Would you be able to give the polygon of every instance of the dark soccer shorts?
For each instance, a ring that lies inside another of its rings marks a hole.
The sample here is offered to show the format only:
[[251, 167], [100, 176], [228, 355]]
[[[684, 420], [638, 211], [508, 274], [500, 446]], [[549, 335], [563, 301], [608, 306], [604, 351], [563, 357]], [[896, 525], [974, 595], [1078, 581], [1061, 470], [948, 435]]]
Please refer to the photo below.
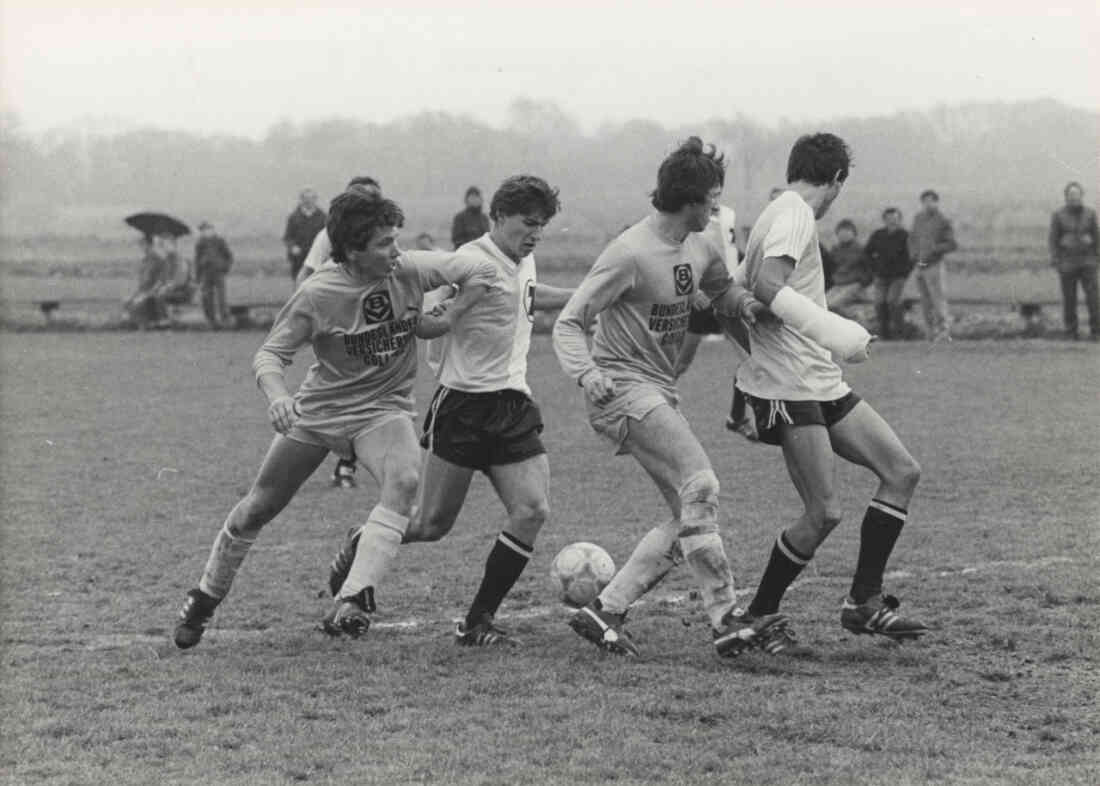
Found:
[[793, 426], [820, 425], [830, 428], [848, 415], [862, 399], [852, 391], [840, 398], [832, 401], [796, 401], [761, 399], [746, 393], [744, 395], [753, 412], [760, 441], [767, 444], [781, 445], [781, 430], [784, 425]]
[[540, 437], [543, 426], [540, 409], [526, 394], [515, 390], [488, 392], [465, 392], [440, 386], [433, 397], [424, 425], [420, 446], [450, 463], [486, 472], [490, 467], [520, 462], [546, 452]]

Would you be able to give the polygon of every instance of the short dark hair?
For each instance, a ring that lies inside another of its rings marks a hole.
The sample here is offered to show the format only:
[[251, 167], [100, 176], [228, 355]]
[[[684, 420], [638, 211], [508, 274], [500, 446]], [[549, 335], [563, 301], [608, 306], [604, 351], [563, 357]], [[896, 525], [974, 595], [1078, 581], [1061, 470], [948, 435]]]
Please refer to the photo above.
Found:
[[349, 180], [346, 187], [349, 188], [356, 185], [372, 187], [381, 191], [381, 185], [375, 178], [365, 175], [361, 175], [353, 177]]
[[1077, 181], [1069, 181], [1064, 188], [1063, 192], [1064, 196], [1068, 196], [1068, 193], [1071, 188], [1076, 188], [1082, 192], [1083, 195], [1084, 189], [1082, 185]]
[[835, 232], [839, 233], [840, 230], [845, 229], [849, 229], [854, 234], [858, 234], [858, 230], [854, 222], [850, 219], [845, 218], [838, 222], [835, 228]]
[[471, 186], [467, 188], [463, 199], [467, 199], [471, 196], [475, 195], [481, 197], [482, 195], [481, 190], [476, 186]]
[[331, 202], [326, 227], [332, 246], [332, 259], [338, 263], [347, 263], [345, 248], [364, 249], [378, 229], [403, 226], [404, 218], [402, 210], [395, 202], [380, 195], [366, 190], [361, 186], [355, 186], [339, 195]]
[[937, 192], [933, 189], [927, 189], [920, 193], [919, 201], [923, 201], [927, 198], [930, 197], [939, 202], [939, 196]]
[[704, 202], [711, 190], [724, 185], [725, 165], [723, 155], [718, 153], [714, 145], [705, 146], [699, 137], [691, 136], [663, 160], [658, 171], [656, 188], [651, 195], [651, 203], [660, 212], [676, 212], [688, 204]]
[[545, 221], [549, 221], [560, 209], [559, 191], [551, 186], [544, 180], [534, 175], [515, 175], [504, 180], [493, 195], [490, 206], [490, 216], [495, 220], [505, 217], [520, 214], [526, 215], [540, 214]]
[[801, 181], [818, 186], [828, 185], [836, 179], [841, 183], [847, 180], [852, 162], [851, 152], [844, 140], [834, 134], [821, 132], [811, 135], [804, 135], [796, 141], [790, 152], [787, 168], [787, 180], [788, 184]]
[[885, 219], [888, 215], [892, 214], [896, 214], [901, 215], [901, 210], [894, 206], [889, 206], [883, 210], [882, 214], [882, 218]]

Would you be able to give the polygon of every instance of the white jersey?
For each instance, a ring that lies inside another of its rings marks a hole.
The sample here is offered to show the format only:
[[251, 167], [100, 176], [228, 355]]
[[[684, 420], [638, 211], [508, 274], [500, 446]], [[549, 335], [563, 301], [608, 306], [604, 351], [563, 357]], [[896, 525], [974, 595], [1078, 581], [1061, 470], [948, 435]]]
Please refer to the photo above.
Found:
[[703, 234], [712, 235], [716, 241], [719, 241], [724, 252], [727, 267], [732, 275], [739, 264], [739, 252], [736, 242], [736, 215], [733, 209], [721, 204], [716, 215], [712, 215]]
[[[843, 397], [851, 390], [843, 380], [841, 370], [828, 350], [784, 324], [776, 326], [757, 323], [749, 331], [751, 356], [737, 371], [737, 384], [745, 392], [762, 399], [801, 401], [831, 401]], [[786, 191], [768, 204], [753, 227], [748, 243], [744, 269], [748, 289], [754, 288], [765, 258], [789, 257], [795, 261], [795, 266], [785, 284], [822, 307], [826, 307], [824, 276], [815, 218], [811, 207], [794, 191]]]
[[327, 229], [322, 229], [315, 237], [308, 253], [303, 263], [303, 268], [307, 268], [315, 272], [321, 269], [322, 265], [331, 258], [332, 246]]
[[509, 389], [531, 395], [526, 379], [527, 359], [532, 329], [531, 303], [536, 282], [535, 256], [529, 255], [517, 263], [500, 250], [488, 233], [462, 246], [455, 252], [461, 256], [491, 262], [499, 274], [494, 286], [461, 316], [448, 335], [439, 374], [440, 384], [452, 389], [468, 392], [492, 392]]

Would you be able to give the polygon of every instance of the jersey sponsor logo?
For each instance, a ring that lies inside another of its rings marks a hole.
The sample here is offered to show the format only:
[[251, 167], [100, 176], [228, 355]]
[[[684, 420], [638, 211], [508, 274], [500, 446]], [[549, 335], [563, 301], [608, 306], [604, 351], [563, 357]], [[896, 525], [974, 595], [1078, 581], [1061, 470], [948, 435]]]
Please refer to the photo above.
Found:
[[[413, 344], [415, 331], [420, 315], [414, 314], [408, 318], [375, 325], [362, 332], [343, 335], [344, 350], [348, 356], [361, 358], [364, 365], [376, 367], [384, 366], [395, 358], [410, 350]], [[387, 294], [387, 308], [389, 303]]]
[[684, 300], [669, 304], [654, 303], [651, 308], [648, 325], [650, 331], [659, 334], [658, 343], [662, 345], [678, 345], [682, 342], [690, 316], [690, 304]]
[[684, 264], [674, 265], [673, 272], [675, 287], [675, 295], [680, 296], [687, 295], [692, 293], [694, 289], [694, 278], [691, 264]]
[[394, 316], [390, 295], [388, 291], [382, 291], [369, 294], [364, 299], [362, 309], [364, 318], [367, 323], [374, 324], [392, 320]]

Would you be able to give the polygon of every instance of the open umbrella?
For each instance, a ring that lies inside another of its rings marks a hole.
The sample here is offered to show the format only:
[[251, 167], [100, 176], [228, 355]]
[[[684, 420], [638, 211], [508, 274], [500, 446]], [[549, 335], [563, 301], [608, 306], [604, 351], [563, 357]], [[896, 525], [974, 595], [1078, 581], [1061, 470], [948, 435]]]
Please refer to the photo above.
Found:
[[155, 212], [143, 212], [126, 217], [125, 222], [130, 226], [148, 236], [167, 235], [174, 237], [184, 236], [190, 234], [191, 230], [185, 223], [169, 215]]

